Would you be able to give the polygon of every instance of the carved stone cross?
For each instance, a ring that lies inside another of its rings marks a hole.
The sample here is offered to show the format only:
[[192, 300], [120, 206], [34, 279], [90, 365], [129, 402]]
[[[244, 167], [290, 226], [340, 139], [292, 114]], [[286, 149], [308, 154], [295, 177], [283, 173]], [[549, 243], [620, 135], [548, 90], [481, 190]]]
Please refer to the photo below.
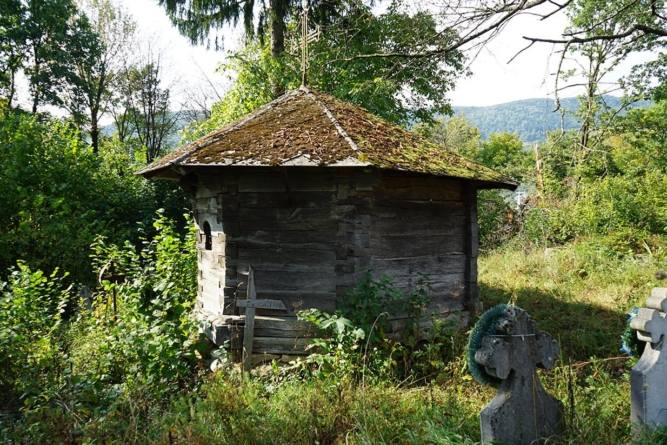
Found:
[[563, 406], [561, 402], [546, 393], [536, 373], [536, 366], [551, 370], [560, 351], [558, 343], [549, 334], [538, 330], [536, 322], [521, 308], [509, 306], [495, 328], [496, 334], [483, 337], [482, 346], [475, 354], [475, 361], [485, 367], [486, 373], [502, 380], [499, 391], [492, 401], [480, 412], [482, 442], [489, 442], [493, 441], [515, 445], [540, 443], [544, 439], [561, 433], [563, 426]]
[[667, 288], [654, 288], [646, 303], [647, 308], [640, 308], [630, 324], [631, 328], [637, 330], [638, 339], [647, 343], [641, 358], [631, 370], [631, 420], [633, 424], [646, 426], [651, 429], [667, 426], [667, 348], [665, 348], [665, 340], [667, 336]]

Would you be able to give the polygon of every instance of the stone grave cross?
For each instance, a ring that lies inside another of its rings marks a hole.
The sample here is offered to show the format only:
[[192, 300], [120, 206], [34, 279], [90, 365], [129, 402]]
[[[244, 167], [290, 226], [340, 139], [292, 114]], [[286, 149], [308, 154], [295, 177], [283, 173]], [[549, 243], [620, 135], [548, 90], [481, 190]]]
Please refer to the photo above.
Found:
[[636, 426], [645, 426], [651, 429], [667, 426], [667, 349], [664, 345], [667, 337], [667, 288], [654, 288], [646, 302], [646, 308], [640, 308], [630, 323], [631, 328], [637, 330], [637, 336], [639, 340], [647, 342], [641, 358], [631, 370], [631, 421]]
[[475, 361], [486, 369], [486, 373], [501, 380], [499, 391], [495, 397], [480, 413], [481, 434], [483, 443], [494, 441], [514, 445], [542, 443], [544, 439], [561, 433], [563, 426], [563, 404], [545, 392], [536, 372], [536, 366], [551, 370], [560, 351], [558, 343], [548, 334], [537, 329], [537, 324], [523, 309], [509, 305], [495, 326], [496, 334], [485, 336], [482, 340], [482, 347], [475, 353]]

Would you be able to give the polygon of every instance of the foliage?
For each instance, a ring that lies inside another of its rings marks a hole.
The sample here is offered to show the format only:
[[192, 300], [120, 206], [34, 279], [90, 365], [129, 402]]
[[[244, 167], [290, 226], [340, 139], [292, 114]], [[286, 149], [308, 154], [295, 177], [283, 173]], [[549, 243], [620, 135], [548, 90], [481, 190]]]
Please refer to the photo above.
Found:
[[105, 142], [101, 148], [100, 156], [96, 156], [71, 126], [55, 119], [42, 118], [15, 111], [8, 111], [0, 116], [0, 151], [3, 161], [0, 167], [0, 204], [3, 210], [0, 220], [0, 276], [20, 258], [35, 269], [50, 270], [57, 266], [68, 272], [70, 280], [90, 284], [94, 279], [89, 261], [90, 245], [98, 234], [103, 234], [116, 243], [125, 238], [137, 242], [136, 221], [150, 222], [157, 207], [165, 203], [169, 216], [181, 215], [188, 204], [183, 192], [174, 184], [156, 183], [133, 175], [133, 160], [116, 141]]
[[[380, 50], [397, 51], [413, 44], [416, 39], [431, 36], [431, 40], [446, 41], [454, 37], [450, 33], [438, 31], [433, 17], [426, 13], [410, 14], [406, 6], [395, 0], [384, 14], [374, 15], [369, 7], [351, 0], [340, 12], [336, 23], [329, 26], [311, 50], [313, 54], [308, 73], [308, 84], [347, 102], [358, 105], [379, 116], [402, 126], [419, 121], [429, 121], [434, 114], [450, 113], [451, 109], [445, 93], [452, 89], [456, 78], [468, 73], [463, 67], [464, 57], [459, 51], [448, 52], [432, 60], [406, 60], [387, 57], [364, 58], [364, 54], [376, 52]], [[301, 84], [300, 61], [292, 57], [276, 58], [266, 44], [256, 41], [246, 45], [243, 49], [228, 55], [228, 62], [220, 66], [219, 71], [229, 74], [233, 85], [220, 102], [214, 105], [210, 120], [194, 125], [190, 130], [189, 139], [193, 139], [237, 119], [274, 99], [277, 83], [282, 91], [296, 88]], [[297, 23], [289, 22], [289, 31], [294, 34], [298, 33]]]
[[180, 113], [170, 111], [171, 89], [164, 85], [164, 70], [160, 55], [155, 55], [151, 53], [146, 61], [136, 66], [132, 66], [117, 75], [117, 81], [120, 92], [117, 102], [119, 107], [112, 112], [120, 141], [130, 143], [134, 138], [144, 152], [145, 162], [150, 163], [166, 153], [169, 146], [169, 138], [174, 132]]
[[[99, 321], [106, 324], [108, 345], [103, 345], [103, 351], [114, 354], [116, 361], [109, 373], [118, 380], [126, 379], [138, 385], [153, 388], [160, 393], [175, 389], [174, 385], [184, 384], [183, 379], [190, 377], [190, 364], [187, 359], [192, 359], [191, 337], [194, 330], [194, 322], [190, 317], [190, 311], [194, 305], [196, 285], [196, 257], [194, 253], [194, 228], [190, 230], [187, 239], [181, 240], [168, 220], [162, 216], [152, 223], [157, 232], [151, 241], [144, 239], [144, 246], [138, 253], [132, 244], [127, 243], [122, 247], [106, 244], [103, 238], [98, 238], [93, 245], [93, 263], [102, 282], [102, 295], [107, 307], [104, 312], [98, 313]], [[122, 282], [117, 283], [115, 277], [122, 277]]]
[[61, 325], [63, 312], [69, 296], [56, 270], [49, 277], [40, 271], [32, 272], [26, 264], [19, 262], [16, 268], [12, 269], [7, 282], [0, 282], [0, 395], [0, 404], [18, 409], [19, 396], [27, 405], [56, 379], [62, 359], [59, 349], [59, 343], [62, 332]]
[[[358, 280], [356, 286], [340, 299], [336, 314], [328, 314], [316, 309], [301, 311], [298, 315], [300, 319], [310, 321], [323, 333], [324, 337], [311, 340], [310, 347], [315, 352], [308, 358], [307, 363], [315, 366], [309, 369], [317, 377], [327, 377], [332, 375], [349, 377], [355, 380], [370, 378], [386, 378], [390, 376], [400, 375], [406, 378], [431, 380], [441, 373], [436, 367], [442, 363], [447, 352], [443, 346], [448, 343], [453, 328], [451, 324], [438, 318], [438, 314], [428, 314], [427, 282], [423, 276], [414, 289], [406, 293], [394, 287], [392, 278], [385, 276], [375, 279], [369, 269]], [[390, 319], [397, 317], [406, 318], [399, 335], [394, 334]]]
[[579, 148], [579, 135], [572, 133], [557, 136], [538, 149], [543, 165], [543, 181], [542, 199], [533, 201], [526, 214], [524, 233], [527, 239], [534, 242], [559, 244], [583, 235], [605, 235], [627, 240], [628, 249], [618, 250], [622, 254], [635, 254], [645, 250], [643, 240], [654, 234], [664, 234], [667, 227], [667, 215], [664, 210], [667, 203], [660, 187], [665, 169], [663, 131], [665, 104], [659, 102], [648, 108], [630, 110], [626, 116], [618, 118], [613, 128], [595, 149], [588, 150]]
[[33, 0], [23, 2], [8, 0], [3, 3], [3, 15], [7, 13], [6, 19], [2, 19], [0, 53], [0, 65], [7, 69], [7, 75], [0, 77], [1, 87], [8, 95], [8, 101], [11, 107], [16, 89], [17, 75], [22, 72], [27, 78], [32, 101], [32, 111], [37, 112], [38, 106], [49, 104], [58, 106], [63, 105], [67, 99], [65, 94], [68, 87], [79, 85], [82, 81], [77, 72], [77, 65], [86, 64], [98, 58], [101, 50], [99, 39], [92, 30], [86, 17], [78, 11], [72, 0], [59, 0], [55, 1]]
[[113, 0], [79, 0], [78, 4], [89, 19], [91, 28], [97, 35], [100, 41], [101, 50], [98, 57], [90, 57], [76, 65], [76, 71], [79, 81], [70, 87], [70, 95], [73, 99], [67, 105], [70, 113], [74, 119], [87, 129], [90, 136], [93, 152], [98, 153], [100, 145], [100, 120], [112, 106], [113, 93], [118, 87], [119, 76], [123, 69], [123, 65], [128, 63], [128, 53], [135, 42], [137, 25], [123, 8]]
[[[82, 302], [75, 316], [66, 321], [60, 319], [66, 295], [54, 277], [48, 280], [41, 272], [33, 273], [23, 264], [10, 276], [10, 283], [3, 283], [0, 320], [0, 356], [3, 360], [2, 385], [10, 403], [2, 409], [15, 417], [10, 423], [33, 442], [65, 440], [74, 436], [90, 437], [111, 433], [117, 419], [129, 415], [145, 416], [178, 390], [191, 388], [195, 383], [196, 324], [190, 315], [196, 287], [196, 258], [193, 253], [194, 235], [192, 230], [184, 240], [175, 233], [173, 224], [161, 216], [154, 223], [156, 237], [144, 240], [144, 248], [138, 251], [128, 243], [123, 246], [107, 245], [101, 238], [95, 243], [93, 262], [98, 266], [103, 285], [97, 294], [91, 311]], [[0, 434], [8, 432], [0, 414]], [[17, 414], [19, 397], [24, 403]]]
[[67, 125], [54, 120], [41, 123], [38, 117], [9, 112], [0, 118], [0, 150], [3, 161], [0, 167], [0, 205], [4, 209], [0, 218], [0, 265], [2, 272], [20, 259], [26, 261], [31, 267], [48, 270], [59, 264], [64, 270], [73, 272], [72, 277], [77, 280], [89, 279], [83, 271], [90, 270], [88, 263], [88, 247], [96, 232], [101, 232], [103, 222], [95, 218], [100, 206], [97, 185], [91, 177], [98, 167], [98, 161], [78, 138], [77, 133]]

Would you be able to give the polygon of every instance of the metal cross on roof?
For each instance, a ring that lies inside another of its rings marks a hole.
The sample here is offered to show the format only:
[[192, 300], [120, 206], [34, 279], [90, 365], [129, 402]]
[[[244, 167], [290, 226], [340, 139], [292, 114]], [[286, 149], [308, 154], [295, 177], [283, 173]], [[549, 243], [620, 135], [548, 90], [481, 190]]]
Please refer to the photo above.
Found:
[[301, 49], [302, 59], [301, 63], [302, 79], [302, 85], [305, 86], [307, 82], [307, 71], [309, 67], [309, 51], [308, 44], [318, 39], [321, 34], [319, 26], [316, 26], [315, 30], [308, 32], [308, 12], [309, 10], [307, 0], [302, 0], [301, 24]]

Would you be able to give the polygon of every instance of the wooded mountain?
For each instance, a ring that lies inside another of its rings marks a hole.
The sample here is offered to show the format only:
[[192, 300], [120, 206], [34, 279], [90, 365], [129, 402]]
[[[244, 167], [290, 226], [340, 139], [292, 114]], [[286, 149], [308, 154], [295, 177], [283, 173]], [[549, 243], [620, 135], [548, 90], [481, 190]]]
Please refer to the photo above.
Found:
[[[579, 100], [575, 98], [561, 98], [561, 106], [565, 113], [554, 112], [554, 102], [550, 98], [520, 100], [491, 106], [479, 107], [453, 106], [455, 114], [464, 115], [469, 122], [478, 128], [483, 139], [487, 138], [489, 134], [502, 132], [517, 133], [523, 142], [532, 142], [545, 140], [547, 132], [556, 130], [562, 127], [566, 130], [579, 128], [580, 121], [572, 115], [579, 108]], [[612, 108], [618, 107], [620, 98], [612, 96], [604, 96], [604, 101]], [[639, 107], [646, 107], [650, 105], [651, 101], [640, 101], [632, 106]]]

